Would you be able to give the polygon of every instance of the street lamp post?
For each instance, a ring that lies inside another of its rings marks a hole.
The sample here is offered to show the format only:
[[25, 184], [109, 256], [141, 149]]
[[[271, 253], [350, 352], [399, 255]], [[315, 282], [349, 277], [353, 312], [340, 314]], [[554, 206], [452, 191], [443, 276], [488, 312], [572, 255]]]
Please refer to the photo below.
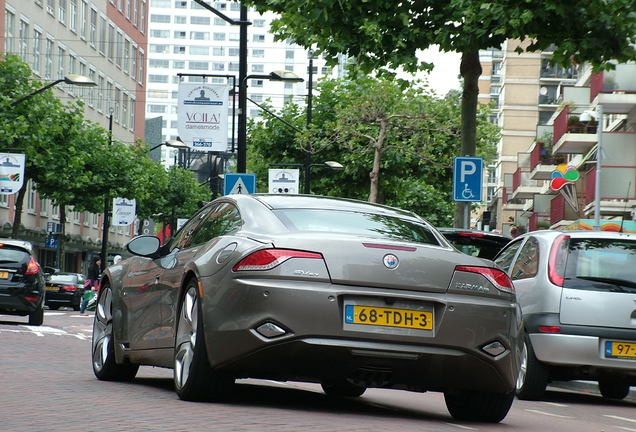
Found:
[[598, 104], [595, 111], [586, 111], [581, 114], [580, 121], [586, 124], [594, 118], [597, 120], [597, 149], [595, 181], [594, 215], [594, 224], [593, 229], [596, 231], [600, 231], [601, 221], [600, 223], [601, 189], [601, 171], [602, 167], [603, 145], [603, 106]]
[[69, 74], [63, 78], [53, 81], [42, 87], [30, 93], [11, 102], [10, 106], [15, 106], [36, 95], [58, 84], [63, 83], [79, 86], [96, 86], [97, 84], [86, 76], [74, 74]]
[[[308, 75], [308, 89], [307, 104], [306, 121], [308, 130], [312, 121], [312, 112], [313, 90], [313, 52], [314, 51], [310, 50], [308, 56], [309, 56]], [[304, 193], [306, 194], [310, 194], [309, 186], [310, 182], [309, 178], [311, 174], [309, 168], [306, 171], [306, 179]], [[309, 146], [306, 151], [305, 164], [307, 166], [311, 165], [312, 158], [311, 149]]]
[[270, 164], [271, 167], [288, 167], [301, 168], [303, 172], [303, 189], [305, 194], [309, 194], [311, 178], [310, 173], [311, 168], [318, 167], [323, 167], [328, 168], [334, 170], [340, 170], [344, 168], [343, 165], [338, 162], [334, 161], [326, 161], [322, 163], [282, 163]]

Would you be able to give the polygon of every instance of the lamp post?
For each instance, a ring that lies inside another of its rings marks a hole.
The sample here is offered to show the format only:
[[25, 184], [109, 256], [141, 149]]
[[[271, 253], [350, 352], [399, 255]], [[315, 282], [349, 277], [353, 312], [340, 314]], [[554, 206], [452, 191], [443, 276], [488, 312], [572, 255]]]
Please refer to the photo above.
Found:
[[86, 76], [74, 74], [70, 74], [62, 78], [54, 81], [34, 91], [11, 102], [10, 106], [15, 106], [36, 95], [58, 84], [63, 83], [79, 86], [96, 86], [97, 84]]
[[[313, 52], [311, 49], [308, 54], [309, 59], [308, 72], [308, 90], [307, 103], [306, 122], [307, 128], [308, 130], [312, 121], [312, 112], [313, 90]], [[311, 152], [311, 148], [308, 146], [306, 153], [305, 161], [305, 165], [310, 165], [312, 158]], [[305, 183], [304, 194], [310, 194], [309, 185], [311, 180], [308, 180]], [[308, 169], [306, 172], [307, 180], [310, 175], [310, 171]]]
[[247, 114], [246, 110], [247, 98], [247, 79], [264, 79], [274, 81], [297, 82], [303, 82], [303, 79], [291, 71], [277, 70], [267, 74], [255, 74], [244, 76], [243, 78], [239, 77], [239, 111], [237, 151], [237, 173], [245, 173], [246, 169], [247, 151]]
[[603, 106], [599, 103], [596, 107], [596, 111], [586, 111], [581, 114], [580, 121], [586, 124], [594, 118], [597, 120], [597, 151], [595, 181], [594, 217], [594, 224], [593, 229], [596, 231], [600, 231], [600, 224], [601, 188], [601, 176], [603, 147]]
[[344, 168], [343, 165], [338, 162], [334, 161], [326, 161], [322, 163], [284, 163], [270, 164], [270, 166], [275, 167], [290, 167], [301, 168], [303, 172], [303, 189], [305, 194], [309, 194], [310, 189], [311, 175], [310, 177], [311, 168], [317, 167], [321, 167], [328, 168], [334, 170], [340, 170]]

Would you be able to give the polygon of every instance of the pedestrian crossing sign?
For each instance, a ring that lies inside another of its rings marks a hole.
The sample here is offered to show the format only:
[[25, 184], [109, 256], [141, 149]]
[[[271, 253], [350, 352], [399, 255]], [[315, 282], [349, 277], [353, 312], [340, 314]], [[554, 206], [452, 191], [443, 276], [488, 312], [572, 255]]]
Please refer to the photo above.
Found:
[[256, 185], [256, 181], [255, 174], [246, 174], [226, 173], [224, 176], [224, 195], [237, 194], [251, 194], [255, 193]]

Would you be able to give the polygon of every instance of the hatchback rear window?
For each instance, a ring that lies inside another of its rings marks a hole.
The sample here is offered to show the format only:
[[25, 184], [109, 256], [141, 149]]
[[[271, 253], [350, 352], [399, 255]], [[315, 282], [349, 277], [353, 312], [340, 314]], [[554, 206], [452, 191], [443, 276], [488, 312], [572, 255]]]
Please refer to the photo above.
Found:
[[439, 245], [437, 238], [426, 225], [390, 216], [346, 211], [315, 209], [280, 209], [275, 211], [276, 215], [291, 229], [297, 231], [307, 231], [337, 233], [395, 240], [409, 242]]
[[68, 283], [77, 284], [78, 282], [78, 276], [76, 275], [52, 274], [49, 279], [52, 282], [57, 282]]
[[0, 246], [0, 264], [20, 264], [24, 263], [28, 261], [30, 256], [29, 253], [22, 249], [14, 247], [5, 244]]
[[602, 239], [598, 238], [586, 239], [578, 239], [574, 238], [570, 240], [568, 248], [569, 252], [566, 265], [564, 287], [614, 291], [636, 292], [636, 241], [617, 239]]

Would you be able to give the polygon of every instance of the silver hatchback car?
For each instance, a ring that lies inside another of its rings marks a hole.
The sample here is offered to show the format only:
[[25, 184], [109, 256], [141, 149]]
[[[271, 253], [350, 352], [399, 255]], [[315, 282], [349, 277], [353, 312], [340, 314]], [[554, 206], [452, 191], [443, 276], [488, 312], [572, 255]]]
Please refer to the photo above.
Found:
[[128, 243], [128, 249], [134, 256], [108, 268], [102, 278], [93, 331], [93, 370], [101, 380], [132, 380], [141, 364], [173, 368], [175, 389], [181, 400], [223, 399], [236, 378], [260, 378], [321, 383], [326, 395], [358, 397], [369, 387], [443, 392], [450, 414], [457, 419], [497, 422], [504, 418], [512, 403], [519, 364], [521, 319], [510, 278], [490, 261], [459, 253], [433, 227], [413, 213], [358, 201], [312, 196], [268, 195], [227, 195], [204, 206], [163, 246], [155, 236], [140, 236]]
[[518, 301], [521, 307], [526, 333], [520, 372], [517, 384], [517, 396], [521, 399], [540, 399], [551, 380], [574, 380], [581, 379], [598, 381], [601, 394], [607, 398], [621, 399], [627, 396], [631, 386], [636, 385], [636, 235], [608, 232], [572, 231], [534, 231], [516, 238], [495, 258], [495, 262], [509, 274], [515, 286]]

